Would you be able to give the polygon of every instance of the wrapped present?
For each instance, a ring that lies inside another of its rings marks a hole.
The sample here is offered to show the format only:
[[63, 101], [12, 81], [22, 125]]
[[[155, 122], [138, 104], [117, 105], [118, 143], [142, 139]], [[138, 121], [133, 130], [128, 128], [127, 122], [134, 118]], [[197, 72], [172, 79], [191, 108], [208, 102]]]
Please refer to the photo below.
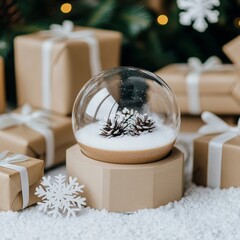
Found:
[[194, 160], [193, 177], [193, 181], [197, 184], [214, 188], [240, 187], [240, 163], [239, 159], [240, 153], [240, 121], [238, 122], [238, 126], [233, 127], [229, 125], [215, 115], [209, 112], [205, 112], [201, 115], [203, 119], [207, 124], [200, 129], [199, 132], [205, 135], [198, 138], [194, 140]]
[[[200, 116], [188, 115], [182, 115], [181, 118], [181, 125], [179, 134], [176, 142], [176, 146], [183, 152], [184, 152], [184, 157], [186, 161], [186, 166], [189, 170], [190, 173], [192, 171], [193, 147], [193, 140], [201, 136], [198, 132], [199, 129], [205, 124], [203, 120], [202, 120]], [[222, 119], [229, 124], [233, 126], [236, 125], [237, 120], [237, 116], [221, 116], [221, 120]]]
[[234, 39], [223, 46], [223, 50], [224, 52], [229, 58], [233, 63], [239, 66], [240, 64], [240, 36], [239, 36], [235, 38]]
[[108, 211], [119, 212], [130, 212], [146, 208], [155, 208], [173, 201], [181, 199], [183, 192], [183, 170], [184, 166], [183, 155], [178, 149], [174, 148], [168, 156], [162, 160], [150, 163], [140, 164], [115, 164], [97, 161], [90, 158], [83, 154], [77, 144], [67, 150], [67, 163], [66, 161], [68, 175], [77, 177], [80, 182], [86, 186], [83, 195], [86, 197], [88, 206], [98, 209], [107, 209]]
[[[119, 65], [121, 38], [121, 33], [114, 31], [102, 30], [84, 27], [74, 27], [71, 21], [64, 21], [63, 26], [54, 24], [50, 30], [16, 37], [14, 42], [15, 64], [18, 103], [21, 105], [27, 102], [36, 107], [47, 109], [66, 115], [71, 113], [74, 101], [79, 91], [86, 82], [93, 76], [108, 68], [114, 67]], [[28, 53], [26, 58], [26, 52]]]
[[193, 114], [198, 115], [203, 111], [210, 111], [217, 114], [232, 115], [240, 114], [240, 69], [239, 69], [233, 65], [223, 64], [215, 57], [210, 57], [203, 65], [198, 58], [189, 58], [189, 64], [173, 64], [163, 68], [155, 73], [166, 81], [175, 93], [182, 113], [185, 114]]
[[65, 150], [71, 146], [75, 142], [72, 131], [71, 118], [61, 116], [46, 111], [38, 110], [34, 111], [29, 105], [24, 105], [23, 107], [14, 112], [7, 114], [0, 115], [0, 151], [7, 149], [13, 152], [16, 152], [24, 154], [28, 156], [45, 160], [45, 167], [48, 168], [61, 163], [65, 161]]
[[5, 110], [6, 105], [5, 100], [5, 91], [4, 76], [4, 62], [2, 57], [0, 57], [0, 113], [4, 112]]
[[5, 151], [0, 153], [0, 197], [1, 195], [0, 204], [0, 210], [5, 211], [11, 210], [16, 211], [23, 209], [34, 204], [38, 201], [38, 197], [34, 194], [35, 190], [44, 174], [44, 161], [28, 157], [22, 154], [13, 154], [7, 151]]

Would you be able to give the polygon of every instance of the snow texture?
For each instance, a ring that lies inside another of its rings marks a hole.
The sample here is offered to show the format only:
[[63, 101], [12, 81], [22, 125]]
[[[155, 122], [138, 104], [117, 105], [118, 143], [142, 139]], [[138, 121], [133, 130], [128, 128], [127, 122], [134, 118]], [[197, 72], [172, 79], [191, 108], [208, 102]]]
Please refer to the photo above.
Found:
[[[240, 188], [232, 188], [224, 190], [197, 187], [189, 182], [186, 182], [186, 190], [185, 195], [181, 200], [156, 209], [148, 209], [140, 210], [132, 214], [126, 214], [110, 213], [104, 210], [100, 211], [88, 208], [84, 208], [78, 213], [76, 217], [64, 218], [53, 218], [37, 210], [37, 207], [32, 207], [20, 212], [0, 212], [0, 239], [3, 240], [66, 240], [79, 240], [83, 239], [92, 240], [182, 240], [234, 240], [240, 239]], [[48, 175], [54, 175], [58, 172], [65, 173], [65, 169], [63, 167], [48, 173]], [[189, 174], [185, 177], [189, 178]]]
[[210, 23], [217, 23], [218, 21], [219, 11], [217, 10], [212, 9], [220, 5], [220, 1], [218, 0], [177, 0], [177, 4], [180, 10], [184, 10], [186, 11], [180, 13], [180, 20], [179, 20], [182, 25], [186, 25], [189, 26], [193, 23], [193, 28], [199, 32], [203, 32], [207, 29], [208, 25], [208, 21]]
[[122, 137], [109, 138], [105, 138], [100, 135], [99, 134], [101, 126], [97, 121], [96, 123], [92, 123], [82, 128], [76, 132], [76, 137], [79, 142], [88, 146], [99, 149], [114, 150], [130, 151], [141, 150], [146, 150], [150, 149], [159, 148], [173, 143], [176, 137], [174, 131], [169, 127], [163, 125], [159, 127], [152, 132], [138, 136], [132, 136], [126, 135]]
[[79, 193], [82, 193], [84, 186], [79, 184], [76, 178], [69, 177], [69, 183], [65, 183], [66, 176], [60, 174], [56, 176], [54, 182], [51, 176], [43, 177], [40, 186], [36, 188], [35, 194], [42, 199], [42, 202], [38, 202], [39, 210], [45, 212], [50, 215], [54, 217], [60, 217], [65, 215], [68, 217], [75, 216], [75, 213], [80, 211], [83, 205], [86, 205], [85, 201], [86, 199], [79, 196]]

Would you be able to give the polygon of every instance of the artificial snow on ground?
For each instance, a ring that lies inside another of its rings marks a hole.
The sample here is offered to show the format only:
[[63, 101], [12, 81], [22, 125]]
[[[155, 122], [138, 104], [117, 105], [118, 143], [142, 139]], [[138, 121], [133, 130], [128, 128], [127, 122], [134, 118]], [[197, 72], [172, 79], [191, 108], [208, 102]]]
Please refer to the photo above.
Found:
[[[240, 188], [232, 188], [224, 190], [197, 187], [187, 180], [185, 185], [187, 189], [184, 196], [180, 201], [171, 203], [156, 209], [148, 209], [140, 210], [131, 214], [110, 213], [105, 210], [100, 211], [88, 208], [83, 209], [77, 217], [67, 218], [52, 218], [38, 211], [36, 207], [29, 208], [20, 212], [0, 212], [0, 240], [35, 240], [39, 239], [46, 240], [78, 240], [82, 239], [87, 240], [133, 240], [152, 240], [156, 239], [161, 240], [175, 240], [179, 239], [190, 240], [210, 240], [214, 239], [229, 240], [240, 239]], [[46, 174], [54, 176], [59, 173], [65, 174], [65, 167], [61, 167]], [[187, 173], [186, 179], [189, 179], [189, 173]]]

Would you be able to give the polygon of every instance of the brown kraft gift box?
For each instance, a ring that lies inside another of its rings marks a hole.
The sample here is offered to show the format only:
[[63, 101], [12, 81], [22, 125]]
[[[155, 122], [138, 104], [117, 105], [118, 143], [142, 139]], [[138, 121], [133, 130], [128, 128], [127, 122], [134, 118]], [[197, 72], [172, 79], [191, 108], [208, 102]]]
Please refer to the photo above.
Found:
[[239, 36], [235, 38], [234, 39], [223, 46], [223, 50], [224, 52], [229, 58], [233, 63], [239, 66], [240, 64], [240, 36]]
[[[0, 151], [4, 151], [6, 149], [13, 152], [17, 152], [31, 157], [40, 159], [45, 160], [46, 152], [46, 142], [44, 137], [38, 132], [31, 129], [23, 124], [3, 129], [0, 129]], [[70, 147], [75, 141], [72, 130], [71, 118], [66, 117], [51, 113], [50, 116], [51, 125], [52, 125], [50, 129], [52, 130], [54, 135], [55, 149], [54, 154], [55, 154], [53, 166], [65, 162], [65, 153], [66, 149]], [[47, 163], [45, 163], [45, 167], [52, 167], [47, 165]], [[21, 108], [15, 111], [19, 112]]]
[[178, 149], [174, 148], [170, 154], [164, 159], [156, 162], [143, 164], [114, 164], [97, 161], [85, 156], [81, 151], [79, 145], [75, 145], [67, 150], [67, 171], [68, 175], [77, 177], [80, 183], [85, 185], [84, 196], [87, 200], [87, 205], [97, 209], [104, 209], [115, 212], [130, 212], [146, 208], [156, 208], [160, 206], [176, 200], [180, 200], [183, 194], [183, 165], [184, 167], [183, 154]]
[[[240, 114], [240, 70], [232, 65], [222, 65], [222, 69], [218, 71], [211, 70], [204, 72], [200, 75], [199, 84], [200, 101], [201, 111], [210, 111], [217, 114], [230, 115], [235, 115]], [[165, 67], [155, 73], [162, 78], [171, 88], [175, 92], [178, 103], [183, 114], [189, 114], [187, 91], [187, 86], [186, 81], [187, 77], [190, 72], [190, 67], [186, 64], [172, 64]]]
[[6, 105], [5, 100], [5, 91], [4, 76], [4, 62], [2, 57], [0, 57], [0, 113], [3, 113], [5, 110]]
[[[90, 66], [89, 48], [88, 44], [80, 39], [67, 39], [54, 42], [51, 58], [52, 62], [51, 69], [52, 74], [51, 77], [51, 105], [50, 110], [66, 115], [71, 114], [73, 103], [78, 93], [83, 86], [92, 76]], [[41, 69], [42, 65], [41, 60], [41, 50], [44, 40], [52, 38], [40, 33], [33, 33], [16, 37], [14, 42], [15, 52], [15, 64], [18, 104], [21, 105], [27, 102], [36, 107], [45, 108], [42, 104], [42, 77]], [[75, 27], [73, 31], [88, 30], [93, 31], [95, 36], [98, 41], [100, 53], [100, 59], [102, 70], [118, 66], [120, 58], [121, 36], [120, 32], [83, 27]]]
[[[238, 136], [224, 143], [222, 150], [221, 184], [221, 188], [240, 187], [240, 163], [239, 159], [240, 153], [240, 136]], [[209, 141], [216, 136], [216, 134], [212, 135], [206, 135], [196, 139], [194, 142], [194, 157], [193, 180], [195, 184], [206, 186], [207, 184], [208, 159]]]
[[[20, 174], [18, 171], [1, 166], [0, 167], [0, 211], [6, 211], [10, 210], [17, 211], [22, 209], [22, 202], [23, 204], [22, 195], [22, 191], [21, 187]], [[39, 201], [38, 197], [34, 194], [36, 188], [39, 184], [41, 179], [44, 174], [44, 163], [42, 160], [38, 160], [33, 158], [30, 158], [24, 162], [14, 163], [12, 164], [22, 166], [27, 169], [29, 181], [29, 200], [28, 207], [38, 202]]]

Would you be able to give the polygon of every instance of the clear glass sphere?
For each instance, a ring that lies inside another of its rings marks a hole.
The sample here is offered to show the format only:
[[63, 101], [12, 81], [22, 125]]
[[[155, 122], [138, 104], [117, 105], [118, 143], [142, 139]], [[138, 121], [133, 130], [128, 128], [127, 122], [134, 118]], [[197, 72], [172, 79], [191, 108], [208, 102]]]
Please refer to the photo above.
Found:
[[119, 67], [107, 70], [89, 80], [81, 90], [78, 95], [74, 103], [72, 119], [74, 135], [83, 153], [92, 159], [114, 163], [145, 163], [159, 160], [166, 156], [171, 150], [174, 144], [178, 134], [180, 125], [180, 112], [174, 94], [166, 83], [158, 76], [148, 71], [131, 67]]

